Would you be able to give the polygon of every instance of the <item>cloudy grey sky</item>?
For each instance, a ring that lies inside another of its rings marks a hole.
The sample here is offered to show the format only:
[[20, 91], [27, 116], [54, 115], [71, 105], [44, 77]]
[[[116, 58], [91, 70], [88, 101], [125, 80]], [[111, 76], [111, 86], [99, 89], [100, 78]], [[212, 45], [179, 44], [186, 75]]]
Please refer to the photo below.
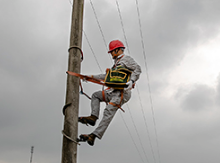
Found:
[[[94, 147], [90, 147], [85, 143], [78, 147], [78, 163], [94, 162], [99, 163], [126, 162], [155, 163], [196, 163], [219, 162], [220, 138], [220, 63], [220, 18], [220, 0], [138, 0], [142, 34], [145, 49], [142, 48], [142, 42], [136, 0], [85, 0], [84, 17], [84, 31], [89, 41], [83, 35], [83, 45], [84, 59], [81, 72], [85, 74], [99, 74], [101, 66], [102, 71], [111, 66], [111, 62], [107, 52], [106, 44], [115, 39], [120, 39], [127, 44], [126, 54], [130, 53], [141, 66], [143, 71], [137, 87], [133, 92], [132, 98], [124, 108], [126, 113], [118, 112], [102, 140], [97, 140]], [[64, 104], [66, 83], [66, 76], [71, 19], [71, 0], [40, 0], [36, 1], [30, 0], [0, 0], [0, 72], [1, 76], [0, 85], [0, 163], [19, 163], [30, 162], [30, 154], [31, 146], [34, 146], [33, 163], [61, 163], [63, 121], [62, 108]], [[83, 96], [80, 96], [80, 115], [90, 115], [90, 101]], [[84, 89], [90, 95], [102, 87], [89, 83], [84, 83]], [[79, 124], [79, 133], [89, 133], [93, 131], [92, 127], [83, 126]], [[125, 40], [116, 1], [118, 3], [126, 36]], [[104, 36], [101, 33], [94, 13], [93, 6]], [[149, 74], [150, 88], [151, 92], [149, 92], [147, 74]], [[145, 62], [148, 66], [148, 72], [146, 71]], [[99, 62], [98, 67], [94, 54]], [[106, 105], [102, 104], [103, 110]], [[145, 60], [144, 51], [147, 59]]]

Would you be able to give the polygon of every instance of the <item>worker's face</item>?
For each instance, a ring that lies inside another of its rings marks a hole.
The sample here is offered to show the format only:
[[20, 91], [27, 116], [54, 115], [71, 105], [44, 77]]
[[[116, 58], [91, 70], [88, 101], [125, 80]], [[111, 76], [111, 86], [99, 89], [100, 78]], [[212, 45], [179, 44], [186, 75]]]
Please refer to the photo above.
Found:
[[124, 52], [120, 49], [115, 49], [117, 50], [113, 50], [111, 53], [113, 59], [116, 59], [119, 55], [123, 53]]
[[116, 59], [118, 55], [117, 54], [114, 50], [111, 52], [111, 54], [113, 59]]

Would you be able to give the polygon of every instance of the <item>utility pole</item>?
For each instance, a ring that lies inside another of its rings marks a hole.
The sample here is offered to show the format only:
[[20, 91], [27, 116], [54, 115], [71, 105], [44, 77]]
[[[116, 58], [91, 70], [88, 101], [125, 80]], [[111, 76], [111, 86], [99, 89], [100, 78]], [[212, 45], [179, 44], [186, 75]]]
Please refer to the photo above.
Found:
[[[64, 123], [63, 136], [62, 159], [62, 163], [76, 163], [77, 161], [77, 144], [76, 140], [78, 135], [78, 121], [79, 99], [79, 78], [77, 77], [68, 75], [67, 78], [66, 97], [66, 101], [65, 105], [63, 109], [64, 116]], [[81, 65], [81, 52], [82, 38], [83, 22], [83, 18], [84, 0], [73, 0], [72, 17], [72, 21], [70, 39], [69, 57], [68, 62], [68, 71], [71, 71], [76, 73], [80, 73]]]
[[33, 154], [34, 146], [31, 146], [31, 152], [30, 163], [32, 163]]

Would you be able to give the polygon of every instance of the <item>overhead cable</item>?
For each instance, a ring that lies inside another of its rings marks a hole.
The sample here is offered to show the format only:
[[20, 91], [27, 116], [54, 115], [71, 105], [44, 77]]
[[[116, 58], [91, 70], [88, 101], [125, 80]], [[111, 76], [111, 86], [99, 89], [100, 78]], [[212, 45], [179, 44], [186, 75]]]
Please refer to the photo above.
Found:
[[137, 90], [140, 103], [141, 107], [141, 109], [144, 121], [146, 129], [148, 136], [148, 138], [150, 146], [154, 161], [156, 163], [155, 155], [154, 152], [151, 140], [149, 131], [147, 123], [147, 119], [146, 119], [143, 107], [142, 102], [140, 95], [139, 88], [138, 90], [138, 85], [136, 86], [137, 88]]
[[[118, 0], [116, 0], [116, 3], [118, 11], [121, 24], [124, 37], [127, 47], [129, 55], [130, 53], [130, 52], [127, 39], [125, 32], [124, 26], [123, 24], [122, 15], [120, 10], [120, 6], [119, 5]], [[147, 129], [148, 134], [148, 138], [150, 142], [151, 152], [152, 150], [154, 161], [155, 159], [154, 154], [152, 146], [151, 140], [149, 136], [149, 132], [146, 121], [146, 118], [144, 117], [145, 121], [145, 125]], [[134, 126], [140, 142], [141, 142], [140, 136], [134, 121], [131, 113], [132, 112], [129, 112]], [[143, 147], [143, 144], [141, 143], [142, 150], [144, 151], [147, 161], [148, 160], [147, 155]], [[127, 106], [129, 109], [128, 103]], [[143, 106], [142, 109], [143, 111]], [[128, 110], [130, 111], [130, 109]], [[142, 115], [144, 116], [144, 114]], [[139, 91], [138, 92], [139, 94]]]
[[143, 146], [143, 144], [140, 138], [140, 136], [136, 126], [134, 122], [134, 119], [133, 118], [129, 107], [127, 103], [127, 105], [130, 115], [131, 119], [134, 126], [136, 132], [141, 145], [142, 149], [144, 152], [147, 162], [149, 162], [148, 157]]
[[136, 2], [137, 11], [138, 15], [139, 22], [140, 32], [141, 40], [143, 52], [145, 63], [146, 73], [148, 82], [149, 96], [151, 105], [151, 109], [152, 113], [154, 126], [156, 139], [157, 146], [159, 159], [159, 162], [161, 162], [160, 159], [159, 144], [158, 141], [158, 137], [157, 133], [156, 124], [154, 112], [153, 102], [151, 93], [150, 82], [148, 71], [147, 59], [145, 51], [143, 36], [141, 22], [139, 7], [138, 0], [135, 0]]
[[116, 3], [119, 15], [122, 28], [122, 29], [124, 36], [125, 41], [128, 51], [129, 55], [130, 53], [130, 52], [127, 39], [125, 32], [123, 23], [122, 18], [122, 17], [119, 5], [118, 0], [116, 0]]
[[139, 149], [138, 149], [134, 139], [132, 136], [132, 135], [126, 123], [126, 122], [121, 114], [121, 111], [120, 113], [121, 117], [127, 129], [127, 131], [128, 131], [133, 143], [134, 144], [137, 151], [143, 163], [144, 163], [144, 161], [140, 153]]
[[[90, 3], [94, 13], [98, 26], [102, 36], [105, 46], [108, 52], [107, 46], [107, 44], [105, 38], [105, 37], [100, 24], [95, 10], [94, 6], [92, 2], [92, 0], [90, 0]], [[109, 55], [111, 62], [113, 63], [111, 59], [111, 56]]]
[[[97, 14], [96, 14], [94, 6], [91, 0], [90, 1], [90, 3], [92, 7], [94, 14], [96, 18], [97, 22], [98, 25], [103, 38], [103, 40], [106, 46], [107, 47], [104, 35], [100, 25], [99, 21], [97, 17]], [[96, 56], [95, 55], [95, 54], [91, 45], [85, 32], [86, 31], [82, 31], [84, 32], [84, 35], [91, 50], [95, 59], [100, 70], [101, 72], [101, 68]], [[135, 142], [131, 134], [131, 132], [128, 127], [124, 119], [123, 120], [123, 116], [122, 118], [124, 123], [127, 129], [132, 140], [134, 145], [135, 145], [136, 149], [139, 154], [141, 158], [142, 162], [144, 162], [142, 157], [141, 156], [140, 151], [139, 151]], [[126, 36], [124, 30], [125, 29], [123, 29], [125, 40], [126, 38], [126, 43], [127, 45], [127, 41]], [[122, 25], [123, 27], [122, 17], [121, 20]], [[144, 150], [144, 152], [146, 156], [146, 152]], [[70, 0], [69, 0], [70, 4], [71, 4]], [[120, 10], [119, 11], [120, 13]], [[134, 124], [134, 121], [133, 122]], [[134, 125], [135, 127], [135, 124]], [[137, 132], [137, 129], [136, 130]]]
[[72, 6], [74, 4], [70, 1], [72, 0], [69, 0], [69, 2]]
[[[124, 37], [128, 48], [128, 51], [130, 54], [128, 45], [127, 41], [127, 37], [126, 36], [124, 27], [122, 18], [119, 5], [118, 1], [116, 0], [116, 4], [118, 9], [119, 15], [121, 21], [121, 25], [123, 30]], [[145, 122], [146, 130], [147, 128], [148, 137], [150, 144], [152, 155], [153, 153], [154, 162], [156, 162], [155, 159], [155, 157], [151, 141], [149, 132], [147, 122], [145, 116], [145, 114], [143, 114], [143, 115]], [[141, 103], [141, 109], [143, 113], [143, 108], [140, 96], [140, 94], [137, 86], [137, 90], [139, 95], [139, 99]], [[132, 116], [130, 112], [131, 118]], [[135, 127], [135, 123], [133, 123], [134, 125]], [[138, 132], [137, 133], [139, 136]]]
[[100, 70], [102, 73], [102, 70], [97, 58], [90, 43], [88, 38], [84, 30], [83, 32], [88, 44], [93, 55]]
[[[93, 9], [94, 14], [96, 18], [98, 26], [99, 26], [100, 31], [102, 34], [103, 39], [106, 44], [105, 40], [105, 37], [102, 30], [101, 26], [98, 20], [96, 12], [93, 4], [91, 0], [90, 1], [91, 5]], [[128, 127], [127, 126], [127, 125], [125, 121], [123, 121], [125, 125], [126, 126], [129, 133], [132, 139], [132, 136], [130, 131]], [[138, 151], [138, 153], [140, 153], [138, 149], [137, 148], [137, 146], [135, 142], [133, 141], [134, 144], [136, 148]], [[88, 44], [90, 45], [90, 48], [93, 52], [91, 45], [92, 44]], [[96, 58], [95, 55], [94, 51], [93, 53], [95, 58]], [[97, 58], [96, 61], [98, 64], [99, 65]], [[144, 150], [144, 152], [146, 156], [146, 152]], [[88, 38], [85, 39], [87, 39], [88, 42]], [[141, 159], [143, 160], [142, 157]], [[86, 37], [86, 35], [84, 36]]]

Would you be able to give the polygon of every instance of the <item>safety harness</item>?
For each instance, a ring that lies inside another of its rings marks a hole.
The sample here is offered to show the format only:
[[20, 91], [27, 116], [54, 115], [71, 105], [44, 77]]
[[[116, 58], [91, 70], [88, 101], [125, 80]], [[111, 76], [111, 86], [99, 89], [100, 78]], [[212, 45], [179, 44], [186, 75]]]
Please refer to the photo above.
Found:
[[120, 89], [121, 95], [120, 103], [118, 104], [116, 104], [112, 102], [107, 103], [105, 96], [105, 90], [102, 91], [103, 100], [106, 102], [106, 105], [110, 104], [111, 105], [115, 106], [119, 108], [124, 112], [125, 112], [121, 107], [121, 105], [123, 98], [124, 93], [123, 90], [127, 85], [126, 84], [129, 80], [132, 72], [125, 68], [121, 66], [117, 66], [117, 64], [120, 60], [120, 59], [124, 57], [124, 55], [122, 55], [117, 61], [111, 69], [107, 69], [106, 72], [106, 76], [104, 82], [109, 88], [105, 89], [107, 90], [111, 87], [115, 89]]
[[[127, 87], [126, 83], [130, 80], [131, 71], [121, 66], [117, 66], [117, 64], [124, 55], [122, 55], [117, 61], [111, 69], [107, 69], [106, 72], [106, 76], [104, 80], [96, 79], [92, 77], [80, 74], [73, 72], [67, 71], [67, 74], [79, 77], [81, 79], [92, 82], [98, 84], [102, 85], [104, 89], [104, 86], [108, 87], [108, 88], [104, 90], [103, 88], [102, 93], [103, 99], [106, 103], [106, 105], [110, 104], [119, 108], [124, 112], [125, 112], [121, 107], [122, 102], [124, 94], [123, 90]], [[116, 104], [112, 102], [107, 102], [105, 96], [105, 90], [111, 89], [109, 88], [113, 88], [121, 91], [121, 99], [119, 104]], [[80, 80], [80, 86], [81, 90], [80, 93], [84, 95], [91, 100], [91, 96], [90, 98], [83, 90], [83, 88]]]

